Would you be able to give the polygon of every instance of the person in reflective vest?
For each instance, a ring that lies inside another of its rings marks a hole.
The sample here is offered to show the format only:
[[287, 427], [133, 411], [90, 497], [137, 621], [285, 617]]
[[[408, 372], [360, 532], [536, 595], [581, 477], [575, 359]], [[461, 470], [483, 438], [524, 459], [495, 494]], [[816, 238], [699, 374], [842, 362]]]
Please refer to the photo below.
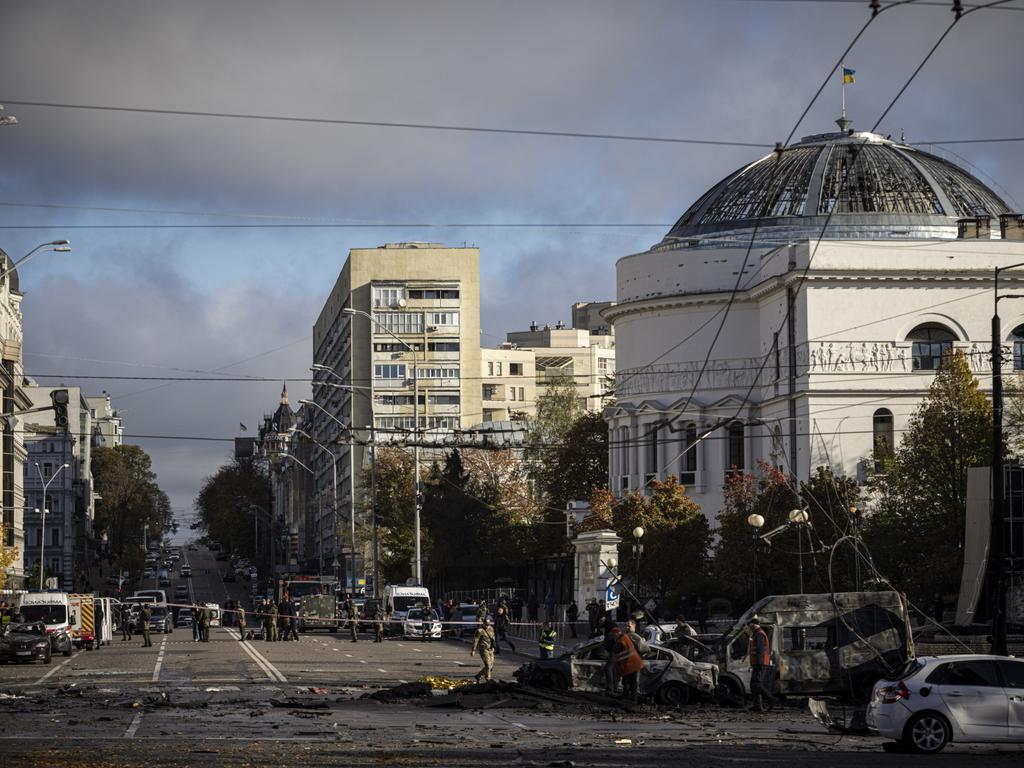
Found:
[[644, 663], [628, 634], [624, 633], [617, 626], [612, 628], [609, 636], [612, 646], [612, 656], [615, 674], [621, 679], [624, 698], [636, 703], [638, 698], [638, 680], [640, 671], [644, 668]]
[[751, 669], [750, 686], [750, 691], [752, 695], [762, 694], [768, 697], [772, 697], [772, 665], [770, 640], [767, 633], [761, 626], [759, 618], [755, 615], [748, 622], [747, 630], [749, 635], [748, 644], [748, 658]]
[[550, 659], [554, 651], [555, 645], [557, 638], [557, 631], [552, 628], [549, 621], [545, 621], [542, 626], [539, 642], [540, 659]]

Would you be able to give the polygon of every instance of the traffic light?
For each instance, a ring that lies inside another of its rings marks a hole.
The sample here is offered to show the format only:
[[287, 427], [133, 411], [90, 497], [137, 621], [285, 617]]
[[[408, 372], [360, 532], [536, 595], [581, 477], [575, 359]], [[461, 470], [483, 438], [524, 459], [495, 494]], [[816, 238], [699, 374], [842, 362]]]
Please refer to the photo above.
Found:
[[51, 401], [53, 406], [54, 414], [54, 423], [58, 430], [64, 431], [68, 431], [69, 423], [68, 411], [69, 397], [68, 389], [55, 389], [50, 392]]

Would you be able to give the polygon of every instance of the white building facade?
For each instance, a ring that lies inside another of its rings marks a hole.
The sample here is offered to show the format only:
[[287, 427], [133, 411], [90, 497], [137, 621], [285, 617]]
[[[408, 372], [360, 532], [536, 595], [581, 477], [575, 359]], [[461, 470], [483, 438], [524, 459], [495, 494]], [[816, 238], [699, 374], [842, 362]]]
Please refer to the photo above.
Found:
[[[616, 403], [604, 410], [610, 430], [609, 488], [620, 494], [675, 474], [712, 520], [722, 508], [724, 479], [731, 471], [752, 471], [761, 460], [802, 481], [819, 465], [862, 479], [871, 469], [876, 446], [894, 447], [929, 386], [945, 352], [962, 348], [985, 390], [991, 383], [990, 327], [994, 268], [1024, 261], [1021, 221], [994, 192], [951, 162], [873, 134], [856, 133], [841, 125], [841, 132], [810, 137], [733, 173], [696, 202], [657, 246], [617, 262], [617, 304], [602, 313], [616, 326]], [[1004, 342], [1015, 350], [1005, 361], [1005, 373], [1024, 368], [1024, 302], [1002, 303]], [[1008, 292], [1024, 285], [1024, 272], [999, 277]]]

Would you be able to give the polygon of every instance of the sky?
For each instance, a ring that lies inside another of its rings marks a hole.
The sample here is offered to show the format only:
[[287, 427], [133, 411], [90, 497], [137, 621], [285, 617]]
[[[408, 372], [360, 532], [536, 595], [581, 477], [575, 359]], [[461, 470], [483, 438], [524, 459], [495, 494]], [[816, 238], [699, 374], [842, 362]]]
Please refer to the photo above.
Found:
[[[798, 126], [798, 118], [840, 55], [870, 16], [865, 2], [766, 0], [324, 1], [198, 0], [6, 0], [0, 4], [0, 101], [18, 125], [0, 127], [0, 247], [16, 260], [42, 242], [67, 237], [72, 254], [44, 253], [22, 267], [25, 371], [45, 385], [80, 385], [89, 395], [106, 391], [123, 415], [128, 441], [144, 446], [179, 518], [186, 521], [202, 481], [228, 459], [241, 421], [254, 433], [264, 414], [274, 411], [285, 379], [293, 402], [308, 395], [313, 323], [350, 249], [414, 239], [481, 248], [482, 346], [497, 346], [507, 331], [569, 319], [571, 302], [615, 297], [614, 261], [657, 243], [686, 208], [723, 176], [768, 152], [758, 148], [125, 112], [12, 104], [22, 102], [712, 140], [764, 145], [834, 129], [841, 103], [835, 76]], [[876, 129], [915, 142], [1018, 137], [1024, 116], [1017, 89], [1024, 64], [1024, 0], [963, 17]], [[857, 79], [845, 92], [854, 128], [871, 129], [953, 19], [947, 5], [921, 1], [880, 14], [845, 59]], [[932, 150], [969, 168], [999, 192], [1014, 210], [1024, 210], [1024, 142], [947, 144]], [[162, 382], [143, 377], [191, 376], [267, 377], [272, 381]], [[530, 224], [526, 227], [444, 227], [453, 224]]]

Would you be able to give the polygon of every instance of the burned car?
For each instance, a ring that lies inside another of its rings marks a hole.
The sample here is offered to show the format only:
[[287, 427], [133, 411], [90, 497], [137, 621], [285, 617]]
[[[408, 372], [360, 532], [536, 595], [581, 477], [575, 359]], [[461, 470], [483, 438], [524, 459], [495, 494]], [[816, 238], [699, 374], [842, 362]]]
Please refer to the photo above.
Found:
[[[660, 703], [668, 705], [682, 705], [699, 696], [710, 697], [714, 695], [717, 687], [717, 667], [714, 663], [693, 662], [678, 653], [658, 645], [649, 644], [648, 650], [641, 654], [645, 664], [639, 678], [639, 691], [641, 696], [652, 697]], [[599, 692], [605, 691], [605, 667], [609, 656], [602, 639], [598, 639], [578, 646], [556, 658], [544, 659], [524, 665], [513, 674], [521, 684], [548, 686], [559, 690], [573, 690]]]
[[747, 624], [755, 614], [769, 638], [773, 662], [777, 676], [777, 694], [783, 698], [828, 697], [851, 702], [866, 703], [877, 680], [896, 674], [915, 655], [907, 608], [901, 595], [892, 591], [819, 594], [800, 594], [769, 596], [757, 601], [727, 632], [696, 656], [699, 660], [717, 663], [721, 687], [732, 698], [743, 699], [750, 691]]

